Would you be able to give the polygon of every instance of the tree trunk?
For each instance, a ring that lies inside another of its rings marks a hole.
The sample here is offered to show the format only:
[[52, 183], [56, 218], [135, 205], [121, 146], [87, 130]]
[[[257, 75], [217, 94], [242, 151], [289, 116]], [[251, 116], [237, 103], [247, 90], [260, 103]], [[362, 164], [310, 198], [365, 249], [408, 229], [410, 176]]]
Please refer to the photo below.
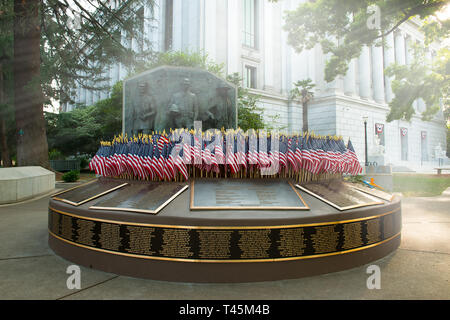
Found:
[[303, 132], [307, 132], [308, 130], [308, 108], [307, 103], [303, 103], [302, 105], [303, 117], [302, 115], [303, 125]]
[[[9, 151], [7, 143], [6, 127], [6, 123], [4, 117], [4, 112], [6, 111], [0, 108], [0, 143], [1, 161], [3, 167], [9, 167], [12, 165]], [[3, 75], [3, 67], [1, 62], [0, 64], [0, 106], [5, 104], [4, 92]]]
[[7, 143], [6, 134], [6, 124], [4, 119], [2, 113], [0, 113], [0, 146], [2, 165], [4, 167], [10, 167], [13, 165], [12, 164]]
[[45, 123], [43, 111], [43, 102], [42, 91], [40, 83], [40, 43], [39, 0], [14, 0], [14, 63], [13, 67], [14, 75], [14, 100], [17, 141], [17, 162], [19, 166], [29, 166], [34, 165], [49, 168], [48, 153], [48, 148]]

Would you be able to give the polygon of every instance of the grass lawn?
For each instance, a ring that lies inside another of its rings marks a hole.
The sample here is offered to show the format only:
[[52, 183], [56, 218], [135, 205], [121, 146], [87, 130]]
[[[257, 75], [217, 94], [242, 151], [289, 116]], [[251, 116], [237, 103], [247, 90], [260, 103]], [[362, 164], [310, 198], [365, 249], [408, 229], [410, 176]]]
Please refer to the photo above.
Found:
[[450, 186], [450, 175], [448, 174], [437, 175], [417, 174], [393, 174], [394, 192], [401, 192], [404, 196], [409, 197], [421, 197], [436, 196], [441, 195], [444, 190]]

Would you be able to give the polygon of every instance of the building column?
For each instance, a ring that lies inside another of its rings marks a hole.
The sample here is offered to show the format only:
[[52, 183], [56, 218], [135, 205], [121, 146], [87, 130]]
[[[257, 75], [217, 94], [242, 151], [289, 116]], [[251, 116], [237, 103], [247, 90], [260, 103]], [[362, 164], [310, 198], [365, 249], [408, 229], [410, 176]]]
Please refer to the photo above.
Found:
[[274, 72], [273, 57], [273, 15], [274, 7], [272, 3], [264, 2], [264, 64], [264, 89], [269, 90], [273, 89]]
[[92, 90], [87, 90], [87, 94], [86, 103], [87, 106], [91, 106], [93, 103], [93, 95]]
[[405, 41], [403, 32], [399, 31], [395, 33], [395, 59], [397, 64], [401, 65], [405, 65], [406, 61], [405, 45]]
[[[419, 98], [417, 102], [418, 104], [418, 111], [420, 112], [424, 112], [426, 109], [426, 105], [425, 101], [421, 98]], [[431, 67], [431, 59], [432, 59], [430, 50], [427, 50], [425, 54], [425, 56], [426, 60], [430, 67]]]
[[370, 86], [371, 82], [370, 75], [370, 62], [369, 47], [365, 45], [362, 48], [360, 57], [359, 58], [359, 94], [362, 99], [369, 99], [371, 92]]
[[357, 59], [352, 59], [349, 63], [347, 72], [344, 78], [344, 94], [352, 96], [356, 94], [355, 68], [356, 60]]
[[227, 55], [227, 72], [228, 74], [236, 72], [242, 73], [241, 58], [241, 43], [242, 29], [241, 1], [237, 0], [230, 0], [227, 2], [228, 6], [226, 14], [227, 16], [227, 42], [228, 46]]
[[376, 102], [380, 103], [384, 103], [385, 99], [384, 88], [384, 83], [383, 74], [384, 76], [383, 67], [383, 54], [382, 47], [378, 46], [372, 45], [372, 68], [373, 76], [372, 74], [373, 86], [373, 97]]
[[[410, 66], [414, 58], [413, 55], [413, 50], [412, 45], [413, 41], [411, 37], [409, 37], [411, 36], [407, 37], [405, 43], [406, 47], [405, 52], [405, 63]], [[414, 100], [413, 105], [414, 110], [419, 111], [418, 106], [418, 99]]]
[[203, 41], [204, 39], [203, 48], [207, 53], [209, 58], [214, 61], [217, 61], [216, 50], [216, 38], [217, 40], [216, 31], [216, 26], [218, 23], [216, 16], [217, 7], [216, 6], [216, 0], [205, 0], [204, 3], [205, 7], [205, 11], [204, 18], [205, 19], [204, 26], [204, 34]]
[[[396, 63], [395, 62], [394, 39], [393, 34], [391, 31], [386, 37], [386, 46], [384, 49], [384, 68], [386, 68], [392, 64]], [[385, 89], [385, 93], [386, 103], [390, 103], [394, 97], [391, 86], [392, 78], [385, 75], [385, 81], [386, 85]]]
[[172, 32], [173, 36], [172, 43], [172, 50], [176, 51], [181, 50], [182, 50], [182, 35], [183, 37], [182, 28], [183, 17], [182, 10], [182, 1], [180, 0], [173, 0], [173, 21]]

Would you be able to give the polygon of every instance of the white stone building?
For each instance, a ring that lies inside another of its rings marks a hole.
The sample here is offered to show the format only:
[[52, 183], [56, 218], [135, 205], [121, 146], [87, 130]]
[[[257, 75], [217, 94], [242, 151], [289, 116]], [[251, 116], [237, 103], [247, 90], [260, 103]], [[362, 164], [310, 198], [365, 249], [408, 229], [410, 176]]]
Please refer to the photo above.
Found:
[[[439, 144], [445, 150], [446, 142], [446, 130], [442, 110], [429, 122], [421, 121], [420, 114], [416, 113], [410, 122], [404, 121], [385, 122], [389, 103], [393, 96], [389, 78], [384, 75], [383, 68], [392, 63], [408, 64], [411, 59], [410, 47], [413, 42], [423, 42], [424, 37], [418, 30], [418, 22], [409, 21], [401, 25], [398, 31], [387, 36], [388, 47], [364, 47], [360, 57], [351, 62], [347, 74], [330, 83], [324, 81], [324, 67], [326, 59], [319, 45], [298, 55], [287, 43], [287, 34], [282, 30], [284, 11], [294, 9], [304, 0], [284, 0], [274, 3], [264, 0], [156, 0], [153, 22], [144, 24], [145, 32], [156, 50], [204, 51], [215, 63], [223, 63], [227, 74], [238, 72], [244, 77], [244, 85], [250, 88], [252, 92], [260, 95], [265, 118], [277, 115], [277, 125], [289, 132], [302, 132], [302, 108], [300, 103], [287, 99], [295, 81], [310, 78], [316, 84], [314, 99], [309, 106], [309, 128], [319, 134], [339, 135], [351, 139], [360, 160], [364, 162], [364, 117], [367, 117], [367, 126], [369, 161], [381, 161], [371, 156], [376, 152], [376, 125], [383, 128], [380, 138], [385, 150], [384, 162], [419, 170], [437, 166], [435, 150]], [[90, 105], [107, 96], [108, 92], [98, 93], [78, 88], [76, 101]], [[111, 85], [127, 76], [127, 71], [122, 65], [114, 65], [108, 71]], [[415, 101], [415, 109], [419, 112], [425, 109], [424, 101]], [[149, 16], [151, 11], [144, 7], [144, 16]], [[431, 57], [439, 47], [435, 46], [429, 53]], [[74, 106], [64, 106], [62, 111], [69, 111]]]

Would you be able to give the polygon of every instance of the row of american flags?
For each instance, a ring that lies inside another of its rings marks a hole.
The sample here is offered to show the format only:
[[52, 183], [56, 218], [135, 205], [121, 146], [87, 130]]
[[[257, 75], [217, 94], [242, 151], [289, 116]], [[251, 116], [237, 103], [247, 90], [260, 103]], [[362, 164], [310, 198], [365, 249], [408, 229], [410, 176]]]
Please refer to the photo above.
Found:
[[362, 172], [362, 168], [358, 160], [350, 139], [346, 145], [341, 137], [331, 136], [319, 136], [309, 133], [290, 135], [252, 131], [245, 133], [241, 130], [203, 132], [184, 129], [177, 129], [167, 134], [163, 132], [150, 135], [141, 135], [130, 137], [119, 135], [110, 142], [102, 142], [98, 151], [89, 163], [89, 169], [102, 176], [118, 177], [143, 180], [187, 180], [193, 177], [225, 177], [250, 178], [270, 176], [298, 178], [299, 181], [325, 174], [338, 175], [345, 174], [356, 175]]

